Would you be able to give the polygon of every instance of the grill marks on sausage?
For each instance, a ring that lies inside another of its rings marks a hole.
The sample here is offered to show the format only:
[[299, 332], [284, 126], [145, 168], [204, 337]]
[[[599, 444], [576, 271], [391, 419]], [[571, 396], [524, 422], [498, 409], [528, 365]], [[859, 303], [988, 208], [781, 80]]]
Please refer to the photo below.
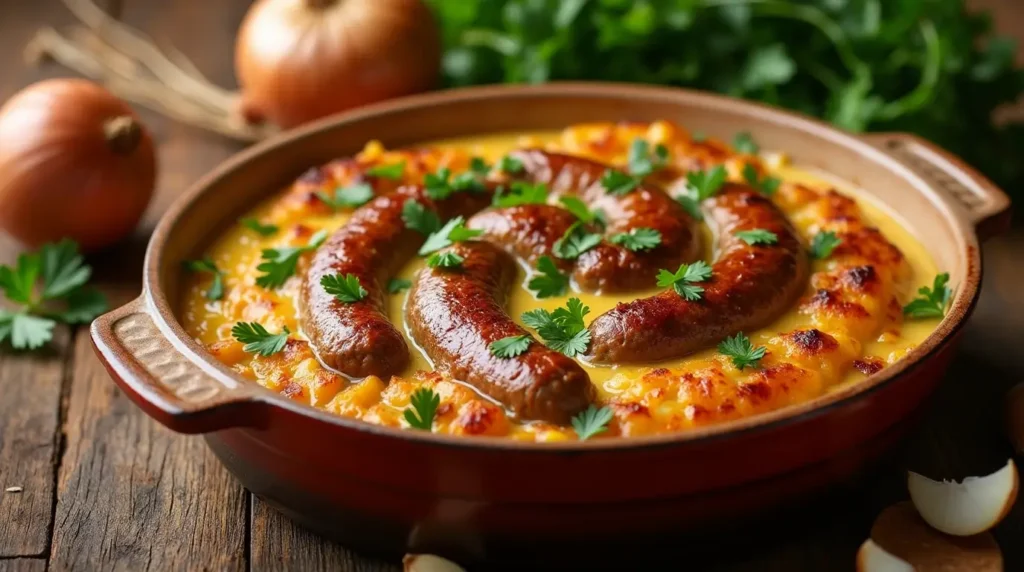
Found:
[[[598, 363], [632, 363], [664, 360], [683, 356], [713, 344], [738, 331], [750, 331], [764, 326], [785, 312], [806, 286], [809, 270], [807, 255], [797, 234], [784, 214], [769, 200], [744, 185], [727, 184], [720, 193], [705, 203], [710, 218], [718, 231], [720, 255], [713, 265], [712, 279], [700, 284], [705, 290], [701, 300], [687, 302], [673, 290], [619, 305], [592, 321], [590, 329], [593, 338], [587, 357]], [[778, 242], [771, 245], [750, 245], [734, 236], [736, 231], [763, 229], [777, 234]]]
[[595, 391], [585, 371], [574, 360], [539, 343], [532, 343], [524, 353], [512, 358], [498, 358], [489, 351], [489, 344], [506, 337], [528, 334], [504, 310], [505, 298], [517, 272], [515, 262], [509, 254], [491, 243], [480, 241], [455, 244], [449, 249], [465, 259], [458, 270], [424, 268], [414, 283], [407, 304], [407, 320], [416, 340], [433, 361], [436, 368], [455, 379], [462, 380], [511, 409], [517, 417], [564, 424], [595, 399]]

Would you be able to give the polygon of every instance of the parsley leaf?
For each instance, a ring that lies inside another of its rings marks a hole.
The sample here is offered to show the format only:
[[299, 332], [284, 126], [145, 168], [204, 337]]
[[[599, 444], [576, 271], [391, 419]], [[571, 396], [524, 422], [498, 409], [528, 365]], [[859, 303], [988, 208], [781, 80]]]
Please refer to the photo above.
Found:
[[489, 349], [492, 354], [501, 358], [512, 358], [522, 354], [526, 351], [533, 340], [529, 335], [519, 335], [506, 337], [495, 341], [489, 344]]
[[287, 343], [289, 331], [285, 326], [280, 334], [270, 334], [263, 325], [256, 322], [238, 322], [232, 328], [231, 333], [236, 340], [244, 344], [243, 351], [250, 353], [256, 353], [265, 357], [272, 355], [281, 351]]
[[511, 183], [509, 192], [503, 192], [500, 188], [495, 194], [492, 201], [493, 206], [500, 207], [510, 207], [531, 204], [546, 204], [547, 200], [548, 188], [544, 183], [540, 183], [532, 184], [520, 181], [516, 181]]
[[542, 256], [538, 259], [537, 270], [541, 273], [528, 281], [528, 289], [533, 290], [538, 298], [554, 297], [564, 295], [569, 286], [569, 277], [558, 270], [552, 258], [548, 256]]
[[523, 162], [516, 158], [509, 156], [505, 156], [498, 162], [498, 169], [503, 172], [510, 174], [521, 174], [525, 169]]
[[369, 168], [366, 172], [367, 175], [386, 179], [397, 180], [401, 179], [405, 169], [405, 161], [401, 161], [397, 163], [389, 165], [379, 165]]
[[278, 232], [279, 228], [278, 226], [271, 224], [264, 224], [254, 218], [244, 218], [239, 220], [240, 224], [249, 229], [264, 237], [272, 235]]
[[637, 177], [644, 177], [664, 167], [668, 159], [668, 150], [665, 146], [660, 144], [656, 145], [653, 154], [650, 151], [649, 145], [647, 141], [638, 137], [632, 143], [629, 151], [628, 160], [629, 173]]
[[638, 187], [641, 182], [639, 178], [631, 176], [618, 170], [610, 169], [605, 171], [600, 181], [607, 193], [614, 195], [624, 195], [632, 191]]
[[835, 248], [841, 244], [842, 240], [833, 231], [823, 231], [818, 233], [813, 238], [809, 250], [810, 256], [815, 259], [824, 259], [830, 256]]
[[425, 235], [429, 235], [438, 230], [441, 226], [440, 220], [437, 214], [432, 210], [428, 209], [421, 203], [414, 199], [410, 198], [405, 201], [401, 216], [407, 227], [417, 231]]
[[720, 164], [707, 171], [694, 171], [687, 173], [687, 184], [684, 191], [675, 198], [682, 205], [687, 212], [697, 220], [703, 220], [703, 215], [700, 209], [700, 204], [706, 199], [717, 193], [725, 183], [727, 174], [725, 168]]
[[598, 408], [593, 405], [589, 405], [587, 409], [581, 412], [571, 419], [571, 423], [578, 436], [579, 440], [584, 441], [607, 430], [607, 427], [613, 417], [613, 411], [611, 407], [605, 406]]
[[427, 265], [432, 268], [440, 268], [453, 269], [461, 267], [464, 261], [464, 258], [456, 253], [449, 251], [445, 252], [436, 252], [430, 255], [427, 260]]
[[341, 302], [348, 303], [358, 302], [366, 297], [369, 293], [361, 285], [358, 278], [353, 274], [350, 273], [343, 276], [336, 274], [322, 276], [320, 282], [321, 285], [327, 293], [332, 295]]
[[581, 222], [577, 221], [567, 229], [563, 236], [554, 243], [552, 250], [555, 255], [560, 258], [569, 260], [578, 258], [581, 254], [597, 246], [601, 241], [601, 236], [597, 234], [587, 232]]
[[367, 183], [357, 183], [344, 187], [340, 187], [336, 189], [332, 195], [322, 192], [316, 193], [316, 196], [323, 202], [335, 210], [346, 208], [353, 208], [361, 206], [369, 201], [373, 198], [374, 194], [372, 186]]
[[426, 387], [422, 387], [413, 392], [410, 398], [410, 407], [404, 410], [404, 417], [411, 427], [426, 431], [431, 431], [435, 415], [440, 403], [440, 397], [433, 389]]
[[56, 323], [53, 319], [31, 315], [25, 312], [0, 314], [0, 341], [9, 339], [12, 347], [16, 349], [26, 349], [33, 350], [41, 347], [52, 339], [52, 331]]
[[436, 173], [427, 173], [424, 178], [424, 185], [427, 196], [434, 200], [444, 200], [456, 192], [465, 191], [480, 191], [484, 189], [483, 184], [477, 179], [477, 174], [471, 171], [463, 173], [451, 178], [451, 169], [442, 166]]
[[766, 196], [772, 196], [778, 189], [781, 183], [780, 179], [767, 175], [761, 178], [756, 169], [751, 163], [746, 163], [743, 169], [743, 176], [749, 185], [760, 193]]
[[735, 232], [735, 236], [746, 242], [749, 245], [755, 245], [759, 244], [770, 245], [778, 243], [778, 236], [773, 232], [763, 229], [750, 229], [752, 230], [739, 231]]
[[224, 293], [223, 274], [210, 257], [198, 260], [184, 261], [183, 264], [186, 269], [192, 272], [202, 272], [212, 274], [212, 281], [210, 286], [204, 296], [209, 300], [219, 300], [223, 297]]
[[730, 358], [733, 364], [741, 370], [747, 367], [757, 367], [760, 361], [764, 356], [767, 350], [765, 346], [754, 347], [748, 337], [740, 331], [735, 336], [725, 338], [718, 346], [718, 351], [722, 354]]
[[548, 347], [569, 357], [573, 357], [585, 353], [591, 339], [590, 331], [586, 329], [583, 319], [590, 310], [577, 298], [569, 298], [566, 308], [558, 308], [551, 312], [544, 309], [538, 309], [522, 313], [521, 318], [526, 325], [535, 329], [544, 342]]
[[932, 288], [922, 287], [918, 290], [919, 297], [908, 303], [903, 309], [904, 315], [910, 318], [940, 318], [944, 316], [953, 292], [948, 285], [949, 273], [939, 273], [934, 279]]
[[575, 216], [582, 222], [586, 224], [597, 223], [603, 226], [605, 222], [603, 218], [603, 212], [599, 211], [591, 211], [583, 201], [576, 197], [568, 196], [562, 196], [559, 200], [563, 207]]
[[276, 288], [281, 286], [295, 273], [298, 261], [302, 254], [316, 249], [327, 239], [327, 230], [322, 230], [314, 234], [307, 245], [300, 247], [282, 247], [263, 250], [261, 254], [262, 261], [256, 269], [264, 273], [256, 278], [256, 284], [264, 288]]
[[42, 295], [44, 299], [51, 299], [63, 297], [86, 283], [91, 275], [91, 268], [85, 265], [83, 257], [78, 253], [77, 245], [67, 238], [57, 243], [44, 244], [40, 249], [39, 254], [41, 262], [41, 271], [43, 283], [43, 290]]
[[18, 258], [16, 266], [12, 268], [5, 265], [0, 266], [0, 289], [3, 289], [7, 298], [14, 302], [29, 305], [33, 303], [34, 297], [35, 284], [41, 269], [40, 259], [38, 253], [22, 253]]
[[628, 233], [620, 233], [612, 236], [609, 240], [613, 243], [624, 247], [631, 251], [640, 251], [652, 249], [656, 247], [661, 243], [662, 237], [661, 233], [655, 229], [644, 227], [632, 228]]
[[387, 291], [391, 294], [397, 294], [411, 287], [412, 283], [410, 280], [397, 278], [393, 278], [388, 282], [387, 287]]
[[657, 275], [657, 285], [661, 287], [672, 287], [680, 296], [689, 301], [700, 300], [705, 289], [694, 284], [708, 281], [712, 274], [712, 268], [703, 261], [698, 261], [691, 264], [681, 264], [675, 273], [662, 268]]
[[753, 155], [758, 153], [760, 149], [750, 133], [745, 131], [735, 134], [733, 141], [733, 146], [737, 152], [745, 154]]
[[430, 234], [422, 246], [419, 251], [419, 255], [423, 256], [451, 245], [456, 242], [463, 242], [469, 240], [482, 234], [482, 230], [469, 229], [465, 227], [464, 221], [463, 217], [459, 216], [450, 220], [436, 232]]
[[486, 175], [490, 171], [490, 167], [483, 158], [479, 157], [472, 157], [470, 161], [470, 170], [475, 173], [479, 175]]

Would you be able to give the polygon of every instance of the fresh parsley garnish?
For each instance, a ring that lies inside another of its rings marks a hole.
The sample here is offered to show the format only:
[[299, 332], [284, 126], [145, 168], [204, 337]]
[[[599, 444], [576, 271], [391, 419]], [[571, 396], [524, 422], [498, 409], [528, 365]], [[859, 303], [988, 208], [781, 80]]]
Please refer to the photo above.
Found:
[[712, 268], [703, 261], [698, 261], [691, 264], [681, 264], [677, 271], [674, 273], [662, 268], [657, 275], [657, 285], [661, 287], [672, 287], [680, 296], [689, 301], [700, 300], [705, 288], [694, 284], [708, 281], [712, 274]]
[[490, 171], [490, 167], [483, 158], [479, 157], [472, 157], [470, 161], [470, 170], [478, 175], [486, 175]]
[[14, 349], [37, 349], [52, 339], [52, 332], [57, 322], [72, 324], [89, 322], [107, 309], [106, 297], [97, 290], [85, 286], [91, 275], [91, 268], [85, 264], [76, 243], [66, 238], [58, 243], [46, 243], [37, 252], [21, 253], [15, 266], [0, 265], [0, 287], [7, 299], [20, 307], [15, 310], [0, 309], [0, 342], [8, 341]]
[[320, 284], [328, 294], [332, 295], [341, 302], [348, 303], [358, 302], [366, 297], [369, 293], [361, 285], [358, 278], [353, 274], [350, 273], [343, 276], [337, 274], [325, 275], [321, 277]]
[[778, 236], [773, 232], [763, 229], [750, 229], [752, 230], [739, 231], [735, 232], [735, 236], [750, 245], [755, 245], [759, 244], [768, 245], [776, 244], [778, 241]]
[[489, 349], [492, 354], [501, 358], [512, 358], [522, 354], [526, 351], [533, 340], [529, 335], [519, 335], [506, 337], [495, 341], [489, 344]]
[[518, 181], [513, 181], [508, 192], [501, 189], [496, 192], [492, 200], [492, 204], [497, 207], [510, 207], [531, 204], [545, 204], [547, 200], [548, 190], [547, 185], [540, 183], [531, 184], [526, 182]]
[[587, 232], [581, 222], [577, 221], [567, 229], [563, 236], [554, 243], [552, 250], [557, 257], [564, 259], [576, 259], [583, 253], [597, 246], [601, 240], [601, 236], [597, 234]]
[[621, 233], [613, 235], [609, 240], [613, 243], [622, 246], [631, 251], [640, 251], [652, 249], [656, 247], [661, 243], [662, 237], [661, 233], [655, 229], [644, 227], [630, 229], [628, 233]]
[[749, 185], [760, 193], [766, 196], [772, 196], [778, 189], [781, 183], [781, 179], [767, 175], [761, 178], [756, 169], [751, 163], [746, 163], [743, 169], [743, 174], [744, 178]]
[[939, 273], [934, 279], [932, 288], [922, 287], [918, 290], [919, 296], [907, 304], [903, 309], [904, 315], [910, 318], [940, 318], [944, 316], [953, 291], [948, 287], [949, 273]]
[[265, 357], [269, 356], [281, 351], [285, 347], [290, 333], [287, 327], [283, 328], [282, 332], [278, 334], [270, 334], [262, 324], [254, 322], [249, 323], [239, 322], [232, 327], [231, 333], [236, 340], [244, 344], [243, 351], [250, 353], [256, 353]]
[[590, 405], [587, 409], [581, 412], [571, 419], [571, 423], [578, 436], [579, 440], [583, 441], [607, 430], [609, 424], [613, 416], [613, 411], [609, 406], [604, 406], [600, 408]]
[[644, 177], [664, 167], [668, 159], [668, 150], [664, 145], [660, 144], [656, 145], [652, 154], [648, 142], [642, 139], [638, 138], [632, 142], [628, 156], [628, 166], [630, 174], [639, 177]]
[[461, 267], [462, 263], [464, 262], [464, 258], [456, 253], [448, 251], [449, 252], [436, 252], [430, 255], [427, 260], [427, 265], [432, 268], [440, 268], [453, 269]]
[[482, 234], [482, 230], [467, 229], [465, 226], [463, 217], [459, 216], [450, 220], [443, 226], [435, 232], [431, 233], [422, 246], [419, 251], [419, 255], [423, 256], [451, 245], [456, 242], [463, 242], [469, 240]]
[[414, 199], [410, 198], [405, 201], [401, 216], [407, 227], [426, 235], [436, 232], [441, 226], [441, 222], [436, 212], [427, 208], [421, 203]]
[[519, 174], [523, 172], [525, 167], [522, 161], [516, 158], [509, 156], [503, 156], [498, 163], [498, 169], [503, 172], [510, 174]]
[[599, 210], [591, 211], [583, 201], [576, 197], [568, 196], [562, 196], [559, 200], [563, 207], [575, 216], [582, 222], [586, 224], [596, 223], [603, 227], [606, 223], [603, 211]]
[[531, 310], [522, 314], [521, 318], [526, 325], [536, 330], [543, 341], [548, 347], [569, 357], [573, 357], [585, 353], [591, 338], [590, 332], [586, 329], [583, 319], [585, 315], [589, 313], [589, 307], [585, 306], [578, 298], [569, 298], [566, 308], [558, 308], [551, 312], [544, 309]]
[[286, 280], [295, 273], [299, 258], [303, 253], [314, 250], [326, 240], [329, 233], [325, 230], [321, 230], [312, 236], [310, 241], [307, 245], [300, 247], [282, 247], [263, 250], [261, 254], [262, 261], [256, 269], [264, 273], [256, 278], [256, 284], [264, 288], [277, 288], [284, 284]]
[[600, 181], [607, 193], [614, 195], [624, 195], [632, 191], [637, 188], [641, 182], [640, 178], [629, 175], [621, 171], [610, 169], [605, 171]]
[[754, 155], [758, 153], [760, 149], [758, 145], [754, 140], [751, 133], [745, 131], [735, 134], [733, 141], [733, 146], [735, 150], [743, 154]]
[[456, 192], [465, 191], [481, 191], [485, 188], [478, 178], [477, 173], [470, 171], [457, 175], [452, 179], [450, 168], [442, 167], [435, 173], [427, 173], [424, 178], [424, 185], [427, 196], [434, 200], [444, 200]]
[[405, 161], [401, 161], [397, 163], [388, 165], [380, 165], [369, 168], [366, 172], [367, 175], [382, 178], [396, 180], [401, 179], [405, 168]]
[[412, 393], [410, 400], [410, 407], [404, 410], [404, 417], [411, 427], [426, 431], [432, 431], [433, 422], [436, 412], [440, 404], [440, 397], [432, 388], [422, 387]]
[[332, 194], [321, 192], [316, 193], [316, 196], [324, 203], [335, 210], [346, 208], [353, 208], [361, 206], [369, 201], [373, 198], [374, 194], [372, 186], [367, 183], [357, 183], [342, 187], [336, 188]]
[[569, 284], [569, 277], [561, 272], [554, 263], [553, 259], [546, 255], [539, 257], [537, 265], [537, 269], [540, 274], [530, 279], [528, 283], [528, 289], [533, 290], [538, 298], [543, 298], [559, 296], [563, 295], [568, 290]]
[[810, 256], [815, 259], [824, 259], [830, 256], [835, 248], [842, 243], [842, 239], [837, 236], [833, 231], [821, 231], [815, 235], [812, 239], [809, 250]]
[[703, 215], [700, 209], [700, 204], [706, 199], [717, 193], [725, 183], [727, 174], [726, 169], [721, 165], [717, 165], [708, 171], [694, 171], [687, 173], [687, 184], [683, 193], [679, 194], [676, 199], [692, 217], [698, 220], [703, 220]]
[[722, 354], [730, 358], [733, 364], [741, 370], [747, 367], [757, 367], [760, 361], [764, 356], [766, 352], [766, 347], [762, 346], [754, 347], [748, 337], [744, 333], [740, 332], [734, 336], [725, 338], [718, 346], [718, 351]]
[[196, 272], [208, 273], [212, 275], [212, 280], [210, 286], [205, 294], [206, 299], [215, 301], [220, 300], [224, 294], [223, 274], [209, 257], [199, 260], [195, 260], [185, 261], [183, 264], [188, 271]]
[[279, 228], [278, 226], [271, 224], [264, 224], [254, 218], [242, 218], [239, 222], [245, 227], [264, 237], [272, 235], [278, 232]]
[[394, 278], [388, 281], [387, 287], [387, 291], [391, 294], [397, 294], [411, 287], [412, 283], [410, 280], [397, 278]]

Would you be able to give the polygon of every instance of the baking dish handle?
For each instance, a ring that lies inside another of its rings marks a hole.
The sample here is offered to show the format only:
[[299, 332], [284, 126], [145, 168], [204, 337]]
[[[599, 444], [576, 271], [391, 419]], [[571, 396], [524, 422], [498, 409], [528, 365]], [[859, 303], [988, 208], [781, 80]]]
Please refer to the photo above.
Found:
[[191, 434], [211, 432], [234, 427], [263, 425], [265, 406], [253, 390], [243, 384], [229, 385], [230, 381], [223, 383], [191, 361], [177, 349], [158, 328], [143, 296], [98, 318], [92, 323], [90, 331], [95, 351], [116, 383], [147, 414], [174, 431]]
[[982, 241], [1007, 231], [1010, 219], [1010, 200], [1003, 192], [984, 176], [958, 158], [928, 141], [912, 134], [902, 133], [874, 133], [863, 135], [864, 139], [904, 164], [931, 185], [953, 199], [964, 209], [978, 236]]

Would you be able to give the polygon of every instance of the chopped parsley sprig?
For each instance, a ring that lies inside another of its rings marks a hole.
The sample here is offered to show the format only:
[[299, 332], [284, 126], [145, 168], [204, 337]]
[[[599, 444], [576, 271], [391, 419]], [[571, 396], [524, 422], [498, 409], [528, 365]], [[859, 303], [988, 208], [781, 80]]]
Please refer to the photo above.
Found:
[[743, 177], [749, 185], [763, 195], [770, 197], [777, 191], [781, 183], [781, 179], [767, 175], [761, 177], [754, 166], [748, 162], [743, 169]]
[[809, 254], [814, 259], [824, 259], [829, 257], [837, 246], [842, 243], [842, 239], [837, 236], [835, 232], [829, 231], [822, 231], [813, 236], [809, 249]]
[[430, 234], [418, 252], [422, 256], [435, 252], [454, 243], [467, 241], [482, 234], [482, 230], [469, 229], [465, 226], [463, 217], [459, 216], [449, 220], [446, 224], [436, 231]]
[[548, 347], [569, 357], [575, 357], [584, 353], [589, 345], [591, 336], [584, 323], [584, 317], [591, 310], [577, 298], [570, 298], [564, 308], [560, 307], [551, 312], [544, 309], [537, 309], [525, 312], [521, 316], [524, 323], [535, 330]]
[[498, 169], [503, 172], [510, 174], [520, 174], [526, 169], [522, 161], [516, 158], [509, 156], [503, 156], [498, 163]]
[[703, 220], [703, 215], [700, 209], [701, 203], [718, 192], [726, 182], [727, 174], [725, 167], [719, 164], [707, 171], [692, 171], [686, 174], [687, 184], [684, 191], [675, 198], [692, 217], [698, 220]]
[[601, 241], [601, 235], [588, 232], [581, 221], [577, 221], [566, 230], [562, 237], [555, 242], [552, 248], [552, 252], [559, 258], [570, 260], [575, 259], [585, 252], [597, 246]]
[[320, 284], [328, 294], [330, 294], [343, 303], [353, 303], [363, 300], [368, 295], [368, 291], [360, 284], [358, 277], [353, 274], [349, 273], [342, 276], [337, 274], [325, 275], [321, 277]]
[[316, 195], [322, 202], [330, 207], [334, 210], [339, 210], [345, 208], [356, 208], [368, 202], [373, 198], [374, 194], [372, 186], [368, 183], [362, 182], [336, 188], [333, 193], [317, 192]]
[[452, 251], [436, 252], [430, 255], [427, 259], [427, 265], [431, 268], [454, 269], [460, 268], [464, 262], [464, 257]]
[[546, 255], [539, 257], [537, 265], [537, 270], [539, 274], [531, 278], [527, 285], [528, 289], [535, 292], [537, 298], [543, 298], [560, 296], [565, 294], [569, 286], [569, 277], [560, 271], [555, 264], [553, 259]]
[[288, 327], [284, 327], [280, 334], [271, 334], [263, 325], [256, 322], [238, 322], [232, 328], [231, 333], [236, 340], [244, 344], [243, 351], [250, 353], [255, 353], [265, 357], [278, 353], [285, 347], [290, 333]]
[[501, 208], [532, 204], [545, 204], [547, 200], [548, 188], [544, 183], [538, 183], [532, 184], [521, 181], [515, 181], [510, 184], [510, 190], [499, 189], [494, 195], [492, 201], [493, 206]]
[[427, 208], [421, 203], [413, 198], [409, 198], [404, 202], [401, 217], [406, 225], [406, 227], [426, 235], [436, 232], [441, 226], [440, 220], [436, 212]]
[[442, 166], [437, 172], [426, 174], [424, 178], [424, 186], [427, 196], [434, 200], [443, 200], [455, 193], [464, 191], [479, 192], [485, 190], [477, 172], [468, 171], [452, 177], [451, 169]]
[[183, 264], [186, 269], [192, 272], [204, 273], [208, 273], [212, 275], [212, 279], [209, 287], [205, 293], [205, 297], [209, 300], [213, 301], [220, 300], [224, 294], [224, 286], [223, 273], [210, 258], [202, 258], [204, 259], [185, 261]]
[[600, 209], [590, 210], [584, 202], [576, 197], [568, 196], [560, 197], [559, 201], [563, 207], [575, 216], [582, 222], [586, 224], [596, 224], [602, 227], [606, 226], [607, 222], [605, 217], [605, 213]]
[[410, 406], [404, 410], [403, 415], [405, 420], [414, 428], [426, 431], [432, 431], [433, 423], [437, 410], [440, 405], [440, 396], [432, 388], [422, 387], [413, 392], [410, 398]]
[[328, 233], [325, 229], [314, 234], [307, 245], [299, 247], [282, 247], [263, 250], [261, 254], [262, 261], [256, 269], [264, 273], [256, 278], [256, 284], [264, 288], [276, 288], [281, 286], [295, 273], [298, 261], [302, 254], [316, 249], [326, 240]]
[[572, 418], [571, 423], [578, 436], [579, 440], [584, 441], [596, 435], [606, 431], [610, 422], [613, 417], [613, 411], [611, 407], [605, 406], [598, 408], [593, 405], [589, 405], [587, 409], [581, 412]]
[[745, 131], [736, 133], [733, 139], [733, 146], [735, 150], [743, 154], [754, 155], [760, 151], [760, 147], [754, 140], [750, 132]]
[[379, 165], [369, 168], [366, 172], [367, 175], [385, 179], [397, 180], [401, 179], [405, 169], [406, 161], [401, 161], [397, 163], [385, 165]]
[[691, 264], [681, 264], [677, 271], [674, 273], [662, 268], [657, 275], [657, 285], [661, 287], [671, 287], [682, 297], [688, 301], [701, 300], [705, 288], [695, 284], [711, 279], [712, 269], [705, 261], [698, 261]]
[[627, 249], [634, 252], [648, 250], [655, 248], [662, 242], [662, 236], [660, 232], [655, 229], [644, 227], [630, 229], [628, 233], [619, 233], [611, 236], [610, 241], [614, 244], [622, 246]]
[[605, 171], [601, 179], [601, 184], [610, 195], [624, 195], [634, 190], [643, 182], [643, 178], [665, 167], [668, 159], [668, 150], [663, 144], [656, 145], [652, 154], [648, 141], [638, 138], [632, 142], [629, 150], [627, 172], [611, 169]]
[[750, 340], [743, 332], [739, 332], [735, 336], [725, 338], [718, 346], [718, 351], [722, 354], [730, 358], [732, 362], [738, 369], [742, 370], [747, 367], [757, 367], [762, 359], [765, 355], [767, 350], [765, 346], [753, 346]]
[[921, 318], [940, 318], [944, 316], [952, 295], [952, 290], [948, 285], [949, 273], [939, 273], [934, 279], [932, 288], [922, 287], [918, 290], [919, 296], [907, 304], [903, 310], [905, 316], [916, 319]]
[[778, 236], [773, 232], [763, 229], [750, 229], [752, 230], [739, 231], [735, 232], [735, 236], [750, 245], [770, 245], [778, 243]]
[[528, 349], [533, 340], [529, 335], [519, 335], [515, 336], [509, 336], [490, 343], [488, 347], [491, 353], [497, 357], [502, 358], [512, 358], [522, 354]]

